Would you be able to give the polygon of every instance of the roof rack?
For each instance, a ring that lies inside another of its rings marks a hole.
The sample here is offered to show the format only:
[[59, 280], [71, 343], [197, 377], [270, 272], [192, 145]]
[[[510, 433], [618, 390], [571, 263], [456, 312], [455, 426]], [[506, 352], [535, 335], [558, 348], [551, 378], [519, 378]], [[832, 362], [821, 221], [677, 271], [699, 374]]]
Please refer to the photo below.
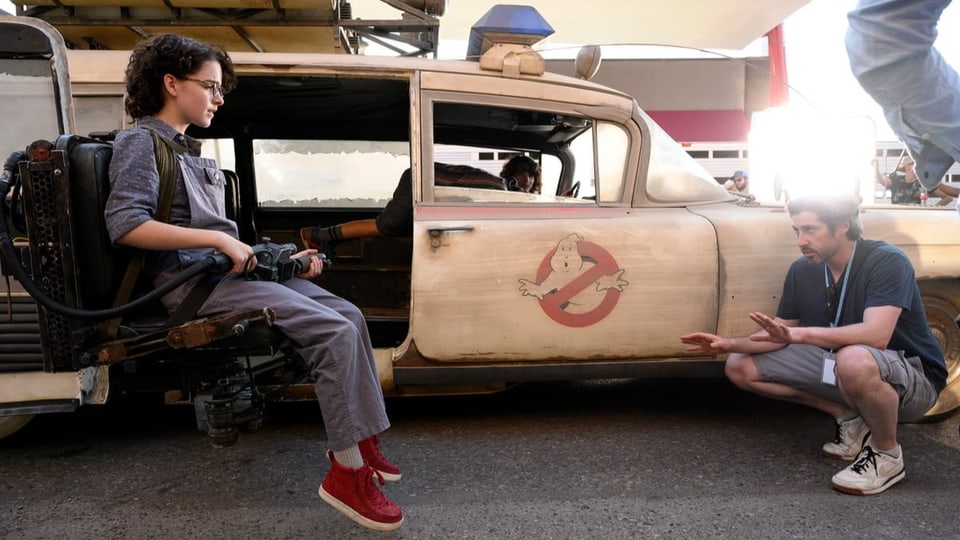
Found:
[[439, 17], [445, 12], [447, 0], [379, 0], [401, 11], [401, 18], [394, 20], [362, 20], [353, 18], [349, 0], [316, 1], [312, 0], [137, 0], [124, 0], [122, 7], [114, 0], [102, 0], [99, 4], [91, 0], [13, 0], [17, 15], [39, 18], [55, 26], [62, 33], [69, 48], [130, 50], [141, 39], [161, 32], [171, 32], [216, 43], [231, 51], [264, 52], [318, 52], [360, 54], [365, 40], [377, 43], [404, 56], [436, 56], [439, 39]]

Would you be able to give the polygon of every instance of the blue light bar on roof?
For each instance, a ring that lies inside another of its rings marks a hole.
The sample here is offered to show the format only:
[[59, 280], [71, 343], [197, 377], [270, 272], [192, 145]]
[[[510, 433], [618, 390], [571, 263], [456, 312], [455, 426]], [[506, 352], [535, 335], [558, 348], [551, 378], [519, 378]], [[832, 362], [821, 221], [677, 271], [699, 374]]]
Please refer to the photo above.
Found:
[[471, 27], [467, 53], [467, 57], [475, 59], [481, 56], [494, 43], [529, 45], [536, 43], [554, 33], [553, 29], [534, 7], [518, 5], [495, 5]]

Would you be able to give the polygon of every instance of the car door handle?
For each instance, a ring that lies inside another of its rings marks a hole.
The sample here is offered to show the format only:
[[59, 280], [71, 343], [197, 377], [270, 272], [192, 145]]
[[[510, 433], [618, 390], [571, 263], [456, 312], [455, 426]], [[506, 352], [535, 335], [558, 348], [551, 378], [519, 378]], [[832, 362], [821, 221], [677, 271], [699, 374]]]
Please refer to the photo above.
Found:
[[467, 225], [465, 226], [437, 227], [428, 229], [428, 233], [430, 238], [430, 242], [431, 250], [435, 252], [443, 245], [441, 239], [441, 238], [445, 233], [456, 232], [472, 232], [475, 227]]
[[447, 232], [466, 231], [473, 231], [475, 227], [471, 226], [454, 226], [450, 227], [443, 227], [431, 228], [427, 230], [431, 238], [436, 238], [443, 234]]

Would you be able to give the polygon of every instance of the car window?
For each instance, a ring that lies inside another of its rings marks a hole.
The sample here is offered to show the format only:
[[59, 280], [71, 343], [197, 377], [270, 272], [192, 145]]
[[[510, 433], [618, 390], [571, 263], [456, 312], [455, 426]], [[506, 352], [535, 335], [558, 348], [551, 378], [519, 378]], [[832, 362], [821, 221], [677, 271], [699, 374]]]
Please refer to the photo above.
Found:
[[262, 207], [327, 207], [382, 208], [391, 197], [403, 172], [410, 167], [409, 142], [294, 140], [253, 140], [254, 162], [258, 204]]
[[236, 171], [236, 160], [233, 139], [220, 138], [218, 139], [201, 139], [201, 156], [214, 159], [220, 168], [229, 170]]
[[49, 60], [0, 59], [0, 93], [3, 97], [0, 101], [0, 117], [5, 122], [0, 134], [0, 143], [5, 153], [15, 149], [22, 149], [24, 140], [50, 139], [51, 135], [60, 132], [57, 109], [53, 106], [56, 102], [55, 85]]
[[626, 170], [630, 142], [628, 134], [622, 126], [609, 122], [598, 122], [596, 128], [597, 168], [600, 180], [599, 184], [600, 190], [598, 196], [600, 202], [618, 202], [622, 200], [625, 182]]
[[501, 173], [508, 162], [518, 156], [527, 156], [541, 167], [541, 194], [556, 194], [559, 188], [562, 165], [559, 159], [555, 156], [526, 151], [497, 148], [436, 144], [433, 153], [435, 162], [446, 164], [474, 167], [495, 176], [502, 177]]
[[641, 117], [646, 120], [651, 132], [649, 143], [650, 155], [645, 186], [649, 200], [661, 203], [670, 203], [700, 201], [717, 201], [726, 200], [731, 197], [716, 180], [660, 127], [641, 111]]
[[435, 144], [434, 149], [434, 158], [436, 162], [466, 165], [478, 168], [494, 175], [499, 175], [505, 163], [512, 158], [519, 155], [525, 155], [536, 161], [540, 161], [541, 155], [535, 152], [526, 152], [500, 148], [478, 147], [459, 145]]
[[114, 95], [74, 95], [76, 124], [78, 134], [87, 135], [94, 133], [108, 133], [112, 131], [122, 129], [129, 124], [125, 120], [123, 100], [122, 94]]
[[[479, 170], [475, 175], [459, 170], [459, 176], [446, 174], [440, 165], [436, 165], [432, 199], [438, 202], [532, 204], [596, 204], [598, 183], [601, 187], [601, 201], [620, 201], [623, 193], [629, 141], [626, 131], [612, 123], [600, 122], [581, 116], [547, 110], [467, 103], [453, 103], [439, 101], [432, 103], [432, 160], [441, 164], [475, 168]], [[517, 190], [518, 180], [505, 166], [514, 156], [526, 156], [538, 164], [542, 175], [540, 193]], [[480, 179], [484, 175], [502, 176], [503, 186], [497, 187], [496, 182]]]

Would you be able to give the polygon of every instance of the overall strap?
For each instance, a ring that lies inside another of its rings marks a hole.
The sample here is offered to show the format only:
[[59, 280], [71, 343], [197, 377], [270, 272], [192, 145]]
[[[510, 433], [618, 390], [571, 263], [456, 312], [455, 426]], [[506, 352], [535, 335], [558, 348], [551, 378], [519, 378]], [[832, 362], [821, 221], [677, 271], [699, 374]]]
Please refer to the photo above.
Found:
[[176, 180], [177, 155], [182, 155], [186, 152], [186, 148], [170, 139], [150, 130], [154, 143], [155, 155], [159, 179], [159, 192], [157, 212], [153, 219], [167, 224], [169, 220]]
[[[157, 210], [154, 219], [165, 223], [169, 221], [176, 181], [177, 154], [181, 155], [186, 152], [186, 148], [152, 130], [148, 130], [153, 140], [156, 164], [159, 176], [159, 190]], [[141, 272], [146, 254], [144, 250], [137, 250], [137, 253], [133, 255], [129, 263], [114, 300], [114, 307], [124, 304], [128, 301]], [[121, 320], [119, 317], [105, 322], [103, 329], [105, 335], [111, 339], [117, 336]]]

